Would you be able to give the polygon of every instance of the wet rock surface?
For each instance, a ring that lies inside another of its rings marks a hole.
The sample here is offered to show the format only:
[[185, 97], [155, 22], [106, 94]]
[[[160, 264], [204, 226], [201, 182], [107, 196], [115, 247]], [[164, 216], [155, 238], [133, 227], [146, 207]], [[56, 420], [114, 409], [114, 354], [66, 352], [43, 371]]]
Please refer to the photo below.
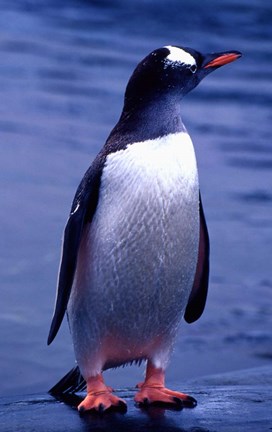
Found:
[[125, 389], [115, 391], [118, 395], [126, 400], [128, 407], [127, 414], [109, 412], [102, 415], [89, 413], [80, 416], [75, 407], [78, 401], [76, 396], [69, 398], [64, 401], [57, 400], [47, 394], [41, 395], [30, 395], [21, 397], [5, 398], [0, 398], [0, 431], [5, 432], [19, 431], [23, 432], [50, 431], [54, 432], [121, 431], [141, 431], [220, 432], [237, 431], [258, 432], [267, 432], [272, 430], [272, 366], [265, 367], [218, 375], [203, 378], [197, 381], [189, 381], [182, 386], [176, 385], [176, 389], [187, 392], [197, 399], [198, 405], [194, 409], [166, 410], [160, 407], [139, 408], [135, 406], [133, 399], [135, 389]]

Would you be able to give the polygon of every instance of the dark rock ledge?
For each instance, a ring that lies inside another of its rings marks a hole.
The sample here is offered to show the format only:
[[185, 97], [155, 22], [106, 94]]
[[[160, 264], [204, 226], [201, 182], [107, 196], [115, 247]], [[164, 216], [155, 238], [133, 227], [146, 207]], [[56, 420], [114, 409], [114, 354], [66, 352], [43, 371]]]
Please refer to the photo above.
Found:
[[79, 415], [74, 406], [75, 399], [71, 398], [65, 402], [56, 400], [48, 394], [40, 394], [0, 399], [0, 432], [77, 432], [100, 431], [123, 432], [160, 431], [175, 432], [233, 432], [237, 431], [256, 432], [272, 432], [272, 366], [259, 368], [201, 378], [197, 380], [189, 381], [182, 385], [176, 384], [175, 388], [189, 393], [198, 400], [197, 408], [178, 411], [152, 407], [147, 409], [141, 409], [134, 406], [133, 397], [135, 390], [131, 389], [120, 390], [116, 393], [126, 400], [128, 405], [128, 410], [126, 414], [116, 413], [110, 413], [102, 415], [94, 414]]

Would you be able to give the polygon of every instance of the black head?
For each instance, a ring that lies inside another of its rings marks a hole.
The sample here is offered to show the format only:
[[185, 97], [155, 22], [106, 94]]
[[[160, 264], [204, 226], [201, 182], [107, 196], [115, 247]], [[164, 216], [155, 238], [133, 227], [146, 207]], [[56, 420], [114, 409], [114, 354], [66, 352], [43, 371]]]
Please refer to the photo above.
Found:
[[107, 141], [110, 151], [123, 148], [129, 143], [153, 139], [184, 130], [184, 126], [182, 122], [180, 102], [183, 96], [195, 87], [207, 75], [221, 66], [237, 59], [242, 55], [237, 51], [231, 51], [204, 55], [192, 49], [173, 46], [166, 46], [152, 52], [138, 64], [128, 83], [125, 94], [124, 106], [119, 121], [112, 131]]
[[169, 97], [179, 100], [192, 89], [197, 86], [200, 81], [211, 72], [223, 65], [232, 62], [240, 57], [241, 53], [237, 51], [232, 51], [202, 55], [202, 54], [190, 48], [179, 47], [175, 46], [167, 46], [159, 49], [152, 52], [138, 64], [128, 83], [125, 96], [125, 105], [135, 106], [142, 103], [146, 104], [148, 101], [153, 102], [156, 98]]

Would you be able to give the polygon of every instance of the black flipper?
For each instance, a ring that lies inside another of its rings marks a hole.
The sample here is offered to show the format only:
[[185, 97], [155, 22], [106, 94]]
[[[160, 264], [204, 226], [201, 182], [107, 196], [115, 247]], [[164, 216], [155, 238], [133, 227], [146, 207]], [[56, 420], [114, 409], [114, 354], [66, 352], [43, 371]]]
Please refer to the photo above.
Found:
[[59, 329], [66, 311], [70, 295], [76, 268], [78, 252], [85, 224], [91, 221], [95, 212], [98, 200], [100, 182], [102, 170], [105, 159], [105, 155], [99, 154], [84, 176], [79, 186], [74, 199], [68, 221], [65, 228], [64, 233], [61, 262], [59, 272], [57, 293], [55, 307], [47, 343], [50, 344], [55, 337]]
[[86, 382], [82, 376], [79, 370], [79, 366], [76, 366], [68, 372], [56, 385], [49, 390], [49, 393], [55, 396], [67, 394], [69, 393], [69, 394], [82, 391], [86, 389]]
[[200, 228], [199, 247], [197, 267], [193, 286], [185, 312], [184, 316], [185, 322], [191, 323], [199, 319], [202, 314], [204, 310], [207, 296], [208, 289], [209, 275], [209, 254], [210, 250], [209, 243], [209, 237], [202, 204], [201, 197], [199, 194]]

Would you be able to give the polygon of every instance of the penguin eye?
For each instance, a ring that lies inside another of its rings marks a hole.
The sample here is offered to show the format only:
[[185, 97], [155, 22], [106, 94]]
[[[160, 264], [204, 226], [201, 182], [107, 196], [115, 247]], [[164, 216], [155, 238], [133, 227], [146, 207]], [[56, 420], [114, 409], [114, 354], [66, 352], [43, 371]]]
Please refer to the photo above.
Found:
[[192, 73], [195, 73], [197, 69], [197, 66], [195, 65], [191, 65], [190, 68], [189, 68]]

